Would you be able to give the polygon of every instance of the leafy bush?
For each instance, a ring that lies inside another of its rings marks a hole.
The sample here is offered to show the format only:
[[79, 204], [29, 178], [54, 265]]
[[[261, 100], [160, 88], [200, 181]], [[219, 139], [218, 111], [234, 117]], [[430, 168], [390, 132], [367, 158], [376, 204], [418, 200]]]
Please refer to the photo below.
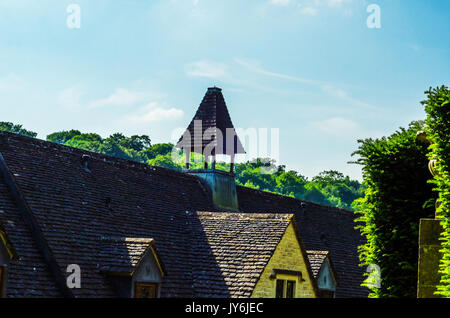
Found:
[[427, 156], [429, 146], [416, 140], [416, 134], [423, 126], [423, 122], [412, 122], [407, 130], [403, 128], [387, 138], [359, 140], [359, 149], [353, 154], [360, 155], [356, 163], [363, 165], [363, 182], [366, 187], [364, 198], [357, 200], [356, 206], [359, 217], [356, 221], [361, 223], [357, 226], [366, 238], [366, 243], [358, 248], [362, 265], [376, 264], [380, 267], [381, 275], [380, 280], [381, 288], [368, 287], [372, 289], [370, 297], [416, 297], [418, 254], [418, 235], [420, 218], [434, 217], [434, 204], [429, 204], [433, 197], [432, 185], [427, 182], [430, 177]]
[[431, 152], [429, 155], [430, 160], [437, 160], [436, 171], [433, 182], [435, 189], [439, 192], [438, 207], [436, 211], [436, 215], [441, 218], [444, 231], [441, 236], [443, 243], [443, 257], [440, 263], [440, 271], [442, 275], [441, 283], [438, 286], [438, 294], [448, 298], [450, 297], [450, 91], [445, 85], [434, 89], [430, 89], [426, 92], [428, 99], [422, 102], [425, 108], [427, 114], [426, 123], [427, 124], [426, 131], [428, 136], [433, 143], [431, 146]]

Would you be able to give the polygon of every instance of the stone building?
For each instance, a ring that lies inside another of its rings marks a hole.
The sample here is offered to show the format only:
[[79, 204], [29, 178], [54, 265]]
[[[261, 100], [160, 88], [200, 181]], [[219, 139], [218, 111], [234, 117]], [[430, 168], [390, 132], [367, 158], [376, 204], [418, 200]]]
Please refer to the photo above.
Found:
[[[353, 212], [235, 185], [234, 173], [215, 170], [215, 155], [221, 153], [233, 155], [244, 151], [237, 136], [233, 136], [232, 142], [225, 140], [221, 152], [215, 148], [209, 153], [211, 166], [200, 170], [175, 171], [103, 155], [0, 131], [0, 294], [5, 297], [366, 297], [369, 291], [361, 286], [364, 269], [358, 266], [357, 246], [364, 240], [355, 228]], [[194, 118], [203, 122], [212, 131], [227, 129], [234, 131], [226, 105], [220, 89], [211, 87], [207, 92]], [[181, 139], [179, 146], [186, 147], [188, 139]], [[210, 140], [222, 142], [215, 133]], [[208, 147], [202, 143], [199, 152]], [[197, 138], [194, 132], [191, 142]]]

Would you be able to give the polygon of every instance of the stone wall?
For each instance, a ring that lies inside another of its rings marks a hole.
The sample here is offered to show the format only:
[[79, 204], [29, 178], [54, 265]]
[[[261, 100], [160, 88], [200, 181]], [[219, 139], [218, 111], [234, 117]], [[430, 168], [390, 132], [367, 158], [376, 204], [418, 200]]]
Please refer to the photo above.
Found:
[[293, 224], [291, 223], [288, 227], [283, 237], [265, 268], [253, 291], [252, 298], [275, 298], [276, 294], [276, 279], [271, 277], [274, 269], [281, 270], [298, 271], [302, 273], [302, 279], [298, 276], [283, 274], [277, 274], [277, 279], [281, 279], [296, 280], [295, 298], [316, 298], [312, 280], [313, 278], [309, 277], [305, 261], [306, 255], [302, 254], [300, 246], [296, 236]]
[[419, 249], [418, 272], [418, 279], [417, 298], [436, 298], [440, 296], [434, 295], [436, 287], [439, 283], [441, 277], [439, 271], [439, 262], [442, 257], [442, 253], [439, 251], [442, 247], [439, 240], [440, 234], [443, 230], [438, 219], [420, 219], [419, 238]]

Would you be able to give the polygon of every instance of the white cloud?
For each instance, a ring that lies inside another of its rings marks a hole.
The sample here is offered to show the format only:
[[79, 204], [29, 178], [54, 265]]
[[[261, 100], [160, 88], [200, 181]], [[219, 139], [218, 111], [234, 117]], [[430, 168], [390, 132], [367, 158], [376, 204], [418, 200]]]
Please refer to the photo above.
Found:
[[83, 93], [79, 88], [73, 87], [72, 88], [68, 88], [63, 90], [59, 93], [58, 98], [59, 104], [66, 108], [74, 109], [80, 107], [80, 99], [83, 94]]
[[187, 64], [185, 67], [186, 74], [193, 77], [202, 77], [214, 79], [218, 79], [223, 78], [227, 76], [227, 68], [225, 64], [203, 60], [199, 61]]
[[380, 138], [387, 134], [384, 131], [376, 129], [375, 130], [366, 126], [363, 126], [357, 122], [352, 120], [348, 118], [338, 117], [332, 117], [327, 119], [318, 121], [310, 122], [307, 126], [308, 131], [312, 131], [315, 133], [320, 133], [324, 134], [328, 138], [337, 138], [353, 140], [368, 138]]
[[313, 128], [317, 129], [327, 134], [342, 137], [348, 137], [357, 138], [361, 131], [360, 126], [355, 122], [351, 120], [346, 118], [335, 117], [328, 119], [312, 123]]
[[316, 85], [320, 84], [320, 82], [314, 80], [297, 77], [279, 73], [269, 71], [263, 68], [258, 61], [252, 60], [248, 60], [237, 58], [233, 60], [238, 64], [246, 68], [251, 71], [264, 75], [292, 81], [300, 82], [302, 83]]
[[[140, 123], [155, 122], [180, 119], [184, 116], [183, 110], [173, 107], [167, 105], [157, 100], [161, 97], [155, 97], [155, 94], [145, 93], [121, 88], [117, 88], [113, 93], [106, 97], [92, 101], [86, 104], [89, 108], [115, 107], [120, 107], [114, 111], [126, 112], [125, 118], [129, 121], [136, 124]], [[58, 97], [60, 104], [66, 107], [71, 108], [81, 107], [80, 99], [84, 93], [80, 89], [74, 88], [69, 88], [60, 92]]]
[[340, 6], [346, 2], [350, 2], [353, 0], [325, 0], [324, 2], [329, 6], [336, 7]]
[[9, 93], [14, 92], [18, 92], [22, 91], [26, 89], [26, 85], [27, 83], [19, 76], [16, 74], [12, 73], [2, 78], [0, 78], [0, 91], [3, 92]]
[[128, 117], [130, 121], [137, 123], [154, 122], [172, 120], [176, 120], [182, 118], [184, 114], [183, 110], [172, 107], [168, 108], [161, 107], [157, 102], [152, 102], [147, 105], [143, 107], [136, 113]]
[[174, 108], [165, 109], [161, 108], [157, 108], [151, 111], [150, 111], [142, 116], [143, 121], [154, 121], [171, 120], [175, 120], [183, 117], [184, 113], [182, 110]]
[[283, 6], [288, 6], [291, 2], [291, 0], [270, 0], [270, 4], [274, 5]]
[[313, 7], [308, 6], [306, 7], [299, 7], [299, 13], [303, 15], [309, 15], [313, 16], [317, 15], [318, 11], [317, 9]]
[[378, 109], [369, 104], [355, 98], [352, 98], [346, 91], [331, 84], [321, 81], [310, 79], [298, 77], [280, 73], [273, 72], [265, 69], [261, 66], [259, 62], [250, 60], [235, 58], [234, 60], [235, 62], [251, 71], [267, 76], [310, 85], [315, 86], [319, 88], [327, 94], [345, 101], [353, 105], [360, 107], [375, 110], [379, 110]]
[[147, 97], [147, 95], [143, 93], [131, 91], [123, 88], [118, 88], [115, 92], [108, 96], [108, 97], [92, 101], [88, 106], [95, 108], [101, 107], [116, 106], [124, 106], [128, 107], [140, 102], [144, 101]]
[[[331, 8], [341, 8], [345, 3], [349, 3], [353, 0], [269, 0], [269, 4], [274, 6], [285, 7], [296, 8], [298, 13], [302, 15], [308, 15], [313, 16], [317, 15], [320, 10], [326, 8], [326, 7]], [[348, 15], [348, 9], [345, 14]]]
[[[187, 64], [185, 67], [186, 75], [193, 77], [206, 78], [211, 79], [227, 86], [227, 90], [232, 91], [238, 91], [243, 92], [245, 87], [254, 89], [255, 90], [262, 90], [266, 92], [270, 91], [279, 93], [281, 91], [269, 86], [265, 85], [262, 86], [258, 84], [253, 80], [246, 77], [246, 67], [254, 71], [255, 67], [252, 68], [252, 63], [244, 60], [236, 59], [235, 63], [227, 64], [211, 61], [199, 61]], [[243, 67], [236, 68], [236, 64], [239, 66], [245, 66]]]
[[355, 98], [351, 97], [347, 92], [342, 89], [341, 89], [329, 84], [327, 84], [322, 86], [322, 90], [328, 94], [350, 103], [351, 104], [360, 107], [375, 110], [379, 110], [379, 109], [367, 103]]

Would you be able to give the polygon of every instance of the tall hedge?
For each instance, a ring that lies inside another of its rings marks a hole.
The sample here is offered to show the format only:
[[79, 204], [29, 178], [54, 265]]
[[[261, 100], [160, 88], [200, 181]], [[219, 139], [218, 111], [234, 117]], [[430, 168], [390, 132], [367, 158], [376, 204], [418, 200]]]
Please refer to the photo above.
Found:
[[437, 161], [435, 169], [434, 183], [435, 189], [439, 192], [437, 216], [442, 219], [444, 230], [441, 236], [443, 243], [443, 257], [440, 263], [440, 271], [442, 275], [441, 283], [438, 286], [438, 294], [450, 299], [450, 92], [447, 86], [442, 86], [434, 89], [430, 89], [426, 92], [428, 99], [422, 102], [425, 108], [427, 114], [426, 123], [426, 129], [428, 137], [433, 142], [431, 146], [431, 152], [428, 159]]
[[423, 128], [423, 122], [412, 122], [407, 129], [401, 128], [391, 136], [378, 139], [371, 139], [359, 140], [359, 149], [353, 154], [360, 155], [356, 163], [362, 164], [363, 182], [366, 186], [365, 197], [358, 200], [356, 205], [359, 216], [357, 220], [359, 228], [366, 239], [366, 243], [359, 247], [359, 254], [362, 266], [373, 264], [378, 265], [380, 269], [380, 284], [379, 288], [368, 286], [371, 290], [370, 297], [416, 297], [418, 257], [418, 242], [419, 222], [420, 218], [434, 217], [434, 203], [432, 185], [427, 182], [430, 178], [430, 174], [428, 170], [428, 144], [416, 141], [416, 133]]

